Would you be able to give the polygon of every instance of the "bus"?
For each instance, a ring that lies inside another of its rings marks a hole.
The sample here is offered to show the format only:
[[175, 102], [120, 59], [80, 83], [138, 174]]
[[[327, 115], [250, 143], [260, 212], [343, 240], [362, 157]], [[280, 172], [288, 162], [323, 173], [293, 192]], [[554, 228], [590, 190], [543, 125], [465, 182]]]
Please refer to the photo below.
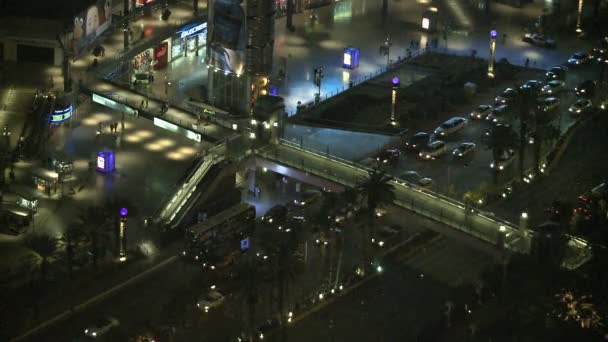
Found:
[[240, 245], [240, 241], [250, 235], [254, 231], [256, 212], [255, 207], [246, 203], [240, 203], [217, 214], [205, 221], [197, 224], [186, 230], [185, 247], [181, 255], [188, 259], [198, 262], [205, 263], [209, 259], [211, 254], [217, 255], [218, 253], [224, 255], [231, 251], [237, 251]]

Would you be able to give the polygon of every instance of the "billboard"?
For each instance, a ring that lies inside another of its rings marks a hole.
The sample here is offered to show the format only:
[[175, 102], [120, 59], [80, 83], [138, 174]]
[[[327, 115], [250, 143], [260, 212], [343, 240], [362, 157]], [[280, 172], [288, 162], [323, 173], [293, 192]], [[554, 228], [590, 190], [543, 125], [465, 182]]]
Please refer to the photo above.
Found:
[[155, 47], [154, 47], [153, 51], [154, 61], [154, 67], [153, 65], [154, 70], [158, 70], [162, 69], [166, 67], [168, 62], [168, 42], [164, 42], [159, 45]]
[[229, 73], [242, 74], [244, 70], [245, 58], [245, 50], [247, 42], [246, 31], [246, 19], [244, 7], [244, 2], [237, 0], [214, 0], [211, 20], [212, 24], [212, 30], [209, 37], [207, 60], [208, 65]]
[[96, 41], [97, 37], [110, 27], [112, 19], [112, 0], [97, 0], [96, 4], [89, 7], [74, 18], [74, 22], [72, 44], [74, 54], [77, 55]]

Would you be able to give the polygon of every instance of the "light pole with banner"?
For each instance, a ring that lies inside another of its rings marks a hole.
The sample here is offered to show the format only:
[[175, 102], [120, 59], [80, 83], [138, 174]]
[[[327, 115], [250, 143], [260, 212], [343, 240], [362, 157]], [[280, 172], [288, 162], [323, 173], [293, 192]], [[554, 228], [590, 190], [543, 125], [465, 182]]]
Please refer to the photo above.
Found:
[[395, 126], [397, 125], [396, 116], [396, 108], [397, 92], [400, 85], [400, 81], [399, 77], [396, 76], [392, 78], [392, 84], [391, 105], [390, 125]]
[[583, 32], [582, 29], [582, 12], [583, 10], [584, 0], [578, 0], [577, 23], [576, 21], [576, 33], [580, 34]]
[[126, 226], [128, 210], [124, 207], [120, 209], [120, 215], [118, 235], [118, 254], [120, 262], [124, 262], [127, 260], [126, 249]]
[[498, 35], [497, 31], [493, 29], [493, 30], [490, 31], [490, 50], [488, 62], [488, 76], [489, 78], [493, 78], [495, 77], [494, 70], [494, 64], [496, 45], [496, 39]]
[[316, 103], [320, 102], [321, 96], [321, 83], [324, 76], [323, 68], [322, 66], [314, 69], [314, 84], [317, 86], [318, 90], [316, 94], [315, 95], [315, 103]]

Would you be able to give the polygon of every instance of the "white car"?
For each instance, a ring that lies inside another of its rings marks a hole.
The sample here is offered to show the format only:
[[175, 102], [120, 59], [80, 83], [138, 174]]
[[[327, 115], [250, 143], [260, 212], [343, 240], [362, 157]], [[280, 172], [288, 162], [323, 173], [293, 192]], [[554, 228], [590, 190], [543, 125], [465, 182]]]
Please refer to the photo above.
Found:
[[423, 160], [430, 160], [439, 157], [447, 152], [447, 146], [444, 141], [437, 140], [428, 144], [419, 154], [419, 158]]
[[471, 120], [472, 119], [476, 119], [480, 120], [483, 119], [492, 111], [493, 107], [492, 105], [490, 105], [484, 104], [479, 106], [474, 110], [470, 113]]
[[415, 171], [407, 171], [403, 173], [398, 177], [410, 183], [420, 185], [418, 186], [428, 187], [432, 185], [432, 179], [427, 177], [423, 177]]
[[466, 143], [462, 143], [455, 149], [454, 149], [452, 153], [455, 158], [461, 158], [466, 156], [474, 152], [477, 144], [469, 142], [464, 142]]
[[212, 289], [200, 298], [196, 305], [199, 309], [204, 311], [206, 314], [210, 309], [218, 307], [222, 305], [225, 299], [225, 298], [221, 293], [217, 291]]
[[515, 154], [513, 150], [507, 150], [500, 156], [499, 156], [498, 160], [493, 161], [490, 165], [491, 168], [496, 170], [501, 171], [503, 170], [513, 162]]
[[538, 46], [543, 47], [550, 48], [554, 48], [556, 47], [556, 43], [554, 39], [549, 38], [541, 34], [535, 33], [526, 33], [522, 39], [522, 41]]
[[573, 104], [569, 107], [569, 112], [570, 112], [574, 114], [580, 114], [585, 113], [591, 110], [592, 108], [592, 104], [591, 100], [584, 98], [580, 98], [582, 99], [579, 99]]
[[547, 83], [547, 85], [543, 86], [542, 90], [541, 90], [543, 94], [556, 94], [560, 92], [564, 89], [565, 85], [565, 82], [560, 80], [553, 80]]
[[443, 137], [455, 132], [463, 128], [469, 122], [465, 118], [461, 117], [454, 117], [446, 121], [436, 128], [434, 132], [435, 134]]
[[116, 327], [120, 325], [119, 321], [115, 318], [111, 317], [106, 317], [100, 319], [96, 322], [94, 326], [89, 327], [84, 330], [85, 335], [89, 337], [96, 338], [101, 336], [105, 334], [109, 331], [114, 327]]

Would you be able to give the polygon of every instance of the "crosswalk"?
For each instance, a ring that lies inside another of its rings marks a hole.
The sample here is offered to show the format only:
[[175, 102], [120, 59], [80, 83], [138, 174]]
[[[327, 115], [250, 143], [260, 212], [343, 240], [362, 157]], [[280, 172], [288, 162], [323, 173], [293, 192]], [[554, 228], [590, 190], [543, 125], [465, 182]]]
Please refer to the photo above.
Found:
[[439, 236], [416, 248], [403, 248], [388, 256], [386, 261], [413, 269], [420, 273], [422, 277], [431, 277], [440, 282], [450, 286], [456, 286], [474, 281], [479, 278], [483, 270], [492, 264], [492, 258], [481, 252], [474, 251], [467, 247], [459, 244], [443, 236]]

